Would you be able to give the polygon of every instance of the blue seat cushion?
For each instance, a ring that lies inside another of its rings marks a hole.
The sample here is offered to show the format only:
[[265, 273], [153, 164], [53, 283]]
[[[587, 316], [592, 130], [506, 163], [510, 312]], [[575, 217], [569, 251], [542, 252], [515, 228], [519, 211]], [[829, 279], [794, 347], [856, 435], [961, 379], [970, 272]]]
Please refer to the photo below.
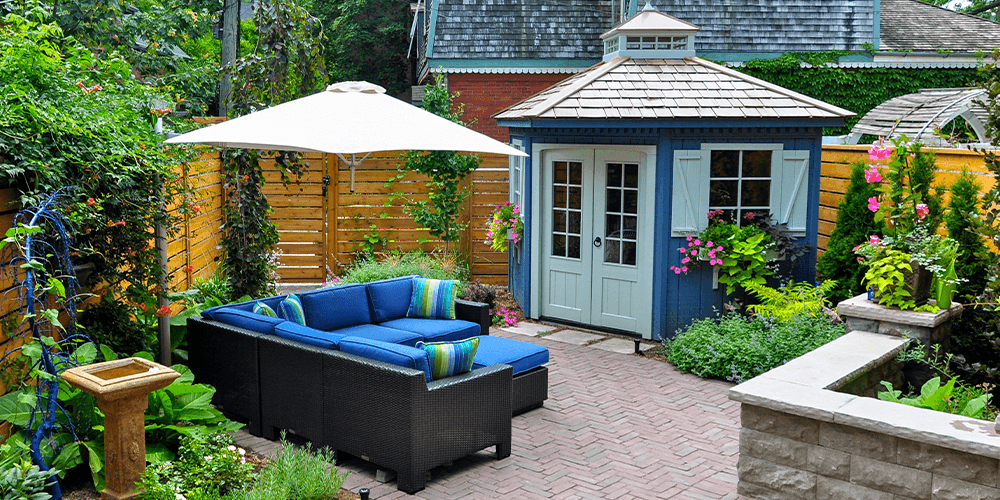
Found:
[[419, 334], [411, 332], [376, 325], [364, 324], [335, 330], [333, 333], [342, 335], [381, 341], [394, 344], [398, 344], [413, 347], [418, 341], [422, 340]]
[[406, 317], [412, 295], [413, 281], [414, 276], [404, 277], [378, 281], [365, 284], [372, 307], [373, 323], [380, 323], [394, 319]]
[[254, 313], [252, 311], [239, 308], [222, 308], [214, 311], [210, 319], [238, 327], [265, 334], [273, 335], [275, 332], [275, 327], [286, 321], [280, 318], [272, 317]]
[[321, 330], [330, 331], [352, 326], [372, 323], [366, 288], [362, 283], [326, 288], [299, 294], [305, 318], [305, 325]]
[[276, 326], [274, 330], [274, 334], [281, 338], [300, 342], [317, 347], [329, 349], [338, 349], [339, 341], [346, 336], [335, 333], [322, 331], [289, 321], [285, 322]]
[[432, 380], [431, 372], [428, 363], [426, 351], [409, 346], [395, 344], [364, 338], [349, 336], [340, 340], [340, 351], [352, 354], [398, 366], [412, 368], [423, 371], [427, 382]]
[[533, 344], [516, 340], [492, 336], [479, 336], [480, 342], [474, 359], [473, 368], [479, 368], [496, 364], [505, 364], [513, 366], [513, 375], [525, 372], [543, 365], [549, 361], [549, 353], [547, 348]]
[[254, 305], [259, 302], [265, 304], [280, 315], [279, 303], [288, 295], [281, 295], [279, 296], [271, 297], [232, 304], [227, 304], [206, 309], [201, 312], [202, 316], [209, 319], [219, 321], [215, 316], [216, 312], [229, 309], [238, 310], [243, 310], [251, 313]]
[[477, 336], [481, 333], [481, 328], [478, 324], [463, 320], [430, 319], [422, 318], [400, 318], [382, 323], [379, 326], [416, 333], [426, 342], [435, 342], [461, 340]]

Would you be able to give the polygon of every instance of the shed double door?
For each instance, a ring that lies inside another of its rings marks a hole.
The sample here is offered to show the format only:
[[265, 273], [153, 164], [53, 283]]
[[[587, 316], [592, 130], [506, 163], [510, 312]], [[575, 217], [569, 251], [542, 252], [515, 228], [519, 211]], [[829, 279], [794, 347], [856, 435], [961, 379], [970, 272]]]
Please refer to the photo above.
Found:
[[646, 155], [638, 151], [613, 149], [574, 149], [547, 151], [543, 154], [540, 219], [541, 223], [541, 302], [543, 316], [602, 327], [618, 329], [649, 336], [651, 329], [652, 284], [652, 220], [655, 165], [647, 165]]

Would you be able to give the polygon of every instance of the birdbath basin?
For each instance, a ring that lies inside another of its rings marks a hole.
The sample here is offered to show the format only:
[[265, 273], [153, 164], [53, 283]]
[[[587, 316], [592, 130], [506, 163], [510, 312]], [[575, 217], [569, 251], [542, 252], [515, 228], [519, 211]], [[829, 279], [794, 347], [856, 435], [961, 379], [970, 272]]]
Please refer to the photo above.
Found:
[[147, 393], [170, 385], [181, 374], [169, 368], [142, 358], [130, 358], [76, 367], [65, 371], [61, 376], [69, 384], [96, 397], [98, 406], [105, 415], [105, 457], [106, 487], [102, 493], [102, 500], [117, 500], [130, 499], [137, 496], [135, 483], [145, 471], [145, 451], [144, 412], [148, 405]]

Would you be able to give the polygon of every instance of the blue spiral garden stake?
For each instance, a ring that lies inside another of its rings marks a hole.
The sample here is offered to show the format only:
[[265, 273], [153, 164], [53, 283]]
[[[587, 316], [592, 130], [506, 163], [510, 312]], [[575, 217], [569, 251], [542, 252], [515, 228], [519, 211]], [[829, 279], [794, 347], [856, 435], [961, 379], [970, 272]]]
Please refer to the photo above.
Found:
[[[77, 284], [70, 255], [70, 225], [64, 216], [62, 203], [65, 193], [62, 189], [49, 196], [39, 205], [22, 209], [16, 215], [0, 258], [4, 264], [1, 272], [14, 283], [14, 287], [4, 295], [3, 299], [8, 299], [8, 294], [16, 293], [21, 306], [14, 314], [20, 313], [22, 320], [15, 331], [28, 331], [41, 347], [41, 358], [33, 368], [49, 374], [35, 378], [36, 406], [32, 408], [26, 430], [25, 439], [30, 441], [29, 449], [32, 462], [45, 472], [51, 469], [42, 453], [42, 443], [59, 430], [67, 430], [75, 437], [72, 421], [58, 402], [60, 372], [76, 364], [74, 359], [56, 348], [69, 342], [90, 341], [85, 337], [76, 334]], [[54, 287], [62, 286], [58, 297], [62, 310], [69, 318], [62, 341], [45, 344], [43, 337], [51, 338], [59, 311], [48, 308]], [[55, 476], [49, 492], [54, 500], [60, 500], [63, 494]], [[21, 349], [17, 347], [0, 358], [0, 364]], [[32, 369], [23, 380], [29, 383]], [[35, 422], [41, 422], [32, 433]]]

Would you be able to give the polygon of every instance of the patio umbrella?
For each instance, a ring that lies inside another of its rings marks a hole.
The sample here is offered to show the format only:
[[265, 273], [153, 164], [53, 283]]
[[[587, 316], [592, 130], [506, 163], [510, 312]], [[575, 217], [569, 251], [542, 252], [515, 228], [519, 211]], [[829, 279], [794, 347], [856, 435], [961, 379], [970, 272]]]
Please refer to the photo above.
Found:
[[329, 86], [325, 91], [284, 103], [224, 122], [167, 139], [165, 143], [199, 143], [223, 147], [331, 153], [341, 158], [351, 168], [351, 191], [354, 191], [354, 169], [373, 152], [401, 150], [454, 151], [528, 156], [521, 151], [451, 121], [387, 95], [382, 87], [366, 82], [342, 82]]

